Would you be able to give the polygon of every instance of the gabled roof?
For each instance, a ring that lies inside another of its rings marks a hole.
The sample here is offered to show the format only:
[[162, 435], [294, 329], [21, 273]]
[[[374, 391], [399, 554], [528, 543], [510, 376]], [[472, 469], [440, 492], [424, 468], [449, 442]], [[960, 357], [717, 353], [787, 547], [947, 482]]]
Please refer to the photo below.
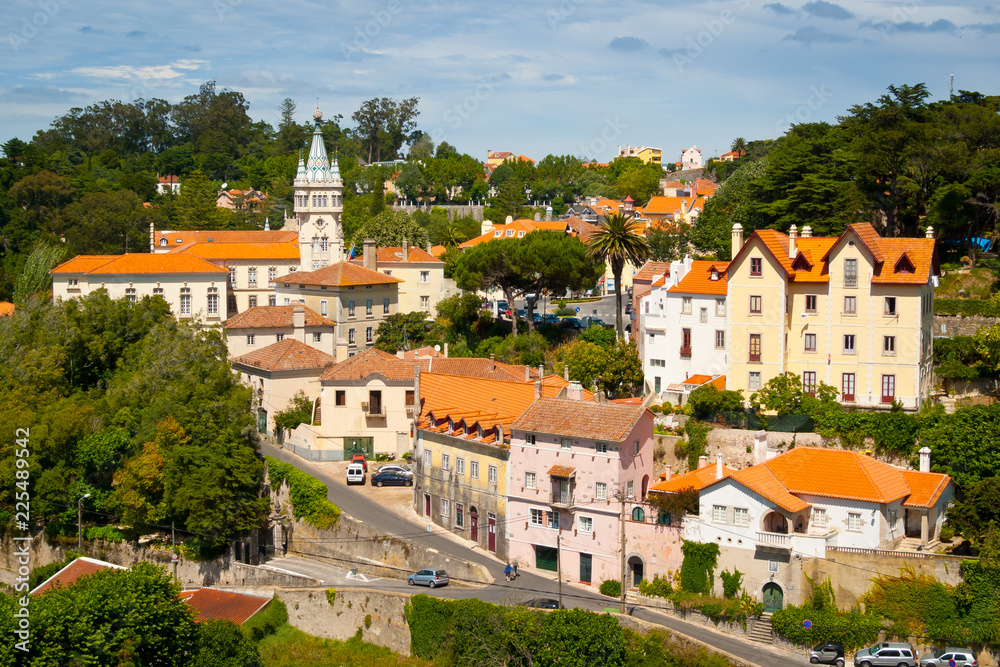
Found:
[[527, 219], [517, 219], [508, 224], [496, 225], [483, 234], [460, 244], [459, 248], [466, 249], [495, 239], [510, 238], [520, 238], [521, 234], [526, 235], [537, 230], [561, 232], [567, 231], [568, 226], [566, 221], [538, 221]]
[[514, 429], [577, 438], [622, 442], [629, 434], [647, 410], [641, 405], [634, 405], [615, 403], [603, 403], [565, 398], [543, 398], [536, 401], [510, 426]]
[[670, 262], [660, 262], [650, 260], [645, 263], [633, 277], [633, 283], [645, 281], [651, 281], [660, 276], [666, 275], [670, 275]]
[[300, 256], [298, 244], [286, 243], [219, 243], [195, 242], [174, 249], [171, 254], [181, 254], [192, 255], [206, 259], [238, 260], [245, 259], [276, 260], [298, 260]]
[[794, 495], [783, 485], [766, 465], [762, 464], [737, 471], [731, 478], [780, 507], [790, 512], [797, 512], [810, 507], [809, 503]]
[[[675, 493], [690, 488], [700, 491], [701, 489], [718, 481], [716, 464], [709, 464], [684, 474], [674, 476], [669, 480], [661, 481], [651, 486], [648, 490], [663, 493]], [[737, 473], [736, 469], [723, 466], [723, 479]]]
[[[382, 247], [376, 248], [376, 254], [377, 262], [379, 266], [386, 263], [403, 263], [402, 247]], [[439, 263], [444, 263], [434, 255], [419, 247], [408, 247], [408, 262]], [[363, 262], [363, 254], [352, 260], [355, 264]]]
[[259, 368], [268, 371], [284, 371], [318, 369], [322, 369], [335, 363], [335, 358], [328, 354], [290, 337], [284, 339], [260, 349], [245, 354], [233, 359], [233, 363]]
[[402, 360], [395, 356], [373, 347], [365, 350], [356, 355], [338, 363], [328, 369], [321, 378], [321, 382], [361, 381], [372, 375], [378, 375], [387, 380], [413, 380], [416, 368], [421, 366], [426, 367], [426, 360]]
[[260, 611], [270, 602], [272, 598], [206, 588], [202, 588], [194, 591], [183, 591], [179, 596], [196, 612], [194, 621], [202, 623], [212, 620], [230, 620], [239, 626]]
[[276, 282], [305, 285], [336, 286], [350, 286], [376, 284], [397, 284], [403, 282], [401, 279], [348, 262], [341, 261], [313, 271], [305, 272], [295, 272], [276, 278]]
[[683, 381], [679, 383], [682, 387], [695, 388], [706, 385], [714, 386], [721, 391], [726, 389], [726, 375], [709, 375], [697, 374], [688, 377]]
[[902, 473], [905, 481], [910, 490], [910, 495], [904, 503], [906, 507], [930, 508], [935, 504], [952, 480], [948, 475], [933, 473], [927, 473], [911, 470], [904, 470]]
[[[727, 280], [726, 273], [729, 263], [717, 261], [699, 260], [693, 260], [691, 268], [679, 283], [669, 288], [668, 292], [675, 293], [717, 295], [727, 295]], [[718, 276], [716, 280], [712, 280], [712, 272], [714, 268]]]
[[110, 256], [78, 256], [61, 264], [52, 270], [51, 274], [124, 275], [175, 274], [221, 274], [228, 275], [228, 270], [198, 257], [187, 255], [161, 254], [149, 254], [144, 253]]
[[168, 247], [180, 246], [192, 243], [286, 243], [298, 245], [298, 232], [291, 230], [249, 230], [243, 231], [221, 230], [184, 230], [182, 231], [158, 231], [154, 233], [155, 244], [159, 247], [161, 239], [166, 238], [168, 242]]
[[333, 327], [337, 323], [304, 306], [291, 305], [287, 306], [256, 306], [231, 317], [223, 323], [223, 327], [227, 329], [287, 328], [294, 327], [294, 310], [298, 307], [303, 307], [305, 319], [305, 326], [310, 327], [326, 326]]
[[43, 593], [57, 586], [70, 586], [82, 577], [109, 569], [123, 570], [128, 568], [108, 562], [87, 557], [78, 557], [57, 572], [29, 593], [33, 595]]

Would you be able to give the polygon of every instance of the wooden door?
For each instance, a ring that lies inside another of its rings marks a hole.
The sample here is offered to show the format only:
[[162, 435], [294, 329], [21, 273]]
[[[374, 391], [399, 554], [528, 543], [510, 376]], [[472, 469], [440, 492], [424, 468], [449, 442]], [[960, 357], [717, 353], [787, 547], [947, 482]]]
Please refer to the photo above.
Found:
[[496, 552], [496, 518], [494, 514], [490, 513], [488, 516], [488, 551], [492, 552]]

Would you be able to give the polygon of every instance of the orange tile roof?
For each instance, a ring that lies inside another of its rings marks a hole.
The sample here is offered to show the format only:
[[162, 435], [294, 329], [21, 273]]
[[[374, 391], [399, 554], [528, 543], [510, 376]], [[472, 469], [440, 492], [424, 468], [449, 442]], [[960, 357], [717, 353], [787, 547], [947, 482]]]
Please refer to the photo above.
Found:
[[[828, 282], [829, 276], [828, 263], [819, 259], [826, 255], [829, 250], [838, 240], [834, 237], [808, 237], [796, 239], [797, 256], [795, 266], [800, 267], [795, 269], [794, 276], [795, 282], [811, 283], [816, 282]], [[808, 269], [804, 265], [808, 263]]]
[[538, 432], [571, 437], [622, 442], [629, 434], [647, 410], [641, 405], [632, 405], [617, 403], [601, 403], [563, 398], [543, 398], [537, 401], [512, 424], [511, 428], [524, 431]]
[[[487, 232], [460, 244], [459, 248], [469, 248], [482, 243], [501, 238], [519, 238], [518, 234], [522, 232], [526, 234], [539, 230], [563, 232], [567, 229], [567, 221], [537, 221], [526, 219], [519, 219], [503, 225], [496, 225]], [[497, 232], [502, 232], [498, 237]]]
[[0, 301], [0, 316], [8, 316], [13, 314], [15, 308], [13, 303], [4, 301]]
[[323, 369], [335, 363], [335, 358], [328, 354], [290, 337], [286, 337], [280, 341], [233, 359], [233, 363], [259, 368], [268, 371], [283, 371], [317, 369]]
[[675, 180], [671, 180], [666, 182], [663, 187], [666, 188], [676, 189], [679, 188], [686, 188], [685, 184], [684, 184], [679, 181]]
[[196, 611], [195, 621], [200, 623], [212, 620], [229, 620], [240, 625], [260, 611], [271, 602], [270, 598], [205, 588], [194, 591], [188, 591], [181, 593], [181, 598]]
[[65, 587], [72, 585], [82, 577], [106, 570], [113, 569], [122, 570], [127, 569], [119, 565], [87, 557], [79, 557], [61, 569], [44, 582], [31, 591], [31, 595], [43, 593], [58, 586]]
[[[387, 263], [403, 263], [402, 247], [382, 247], [376, 248], [376, 255], [378, 266]], [[416, 247], [410, 247], [408, 250], [408, 262], [443, 263], [437, 257], [423, 249]], [[363, 254], [352, 260], [355, 264], [363, 262]]]
[[[872, 283], [887, 284], [924, 284], [928, 282], [931, 276], [938, 274], [935, 239], [917, 238], [893, 238], [880, 240], [879, 244], [885, 261], [876, 268], [876, 272], [872, 279]], [[899, 271], [897, 265], [904, 252], [914, 267], [912, 272]]]
[[936, 473], [927, 473], [905, 469], [902, 473], [905, 481], [911, 492], [904, 504], [907, 507], [919, 507], [928, 508], [933, 506], [938, 500], [951, 481], [950, 476]]
[[809, 503], [790, 493], [765, 464], [760, 464], [733, 473], [731, 478], [782, 508], [790, 512], [797, 512], [810, 507]]
[[158, 231], [154, 233], [155, 243], [158, 247], [162, 238], [167, 238], [169, 248], [195, 242], [200, 243], [283, 243], [298, 244], [298, 232], [293, 230], [247, 230], [243, 231], [221, 230], [179, 230], [177, 231]]
[[[469, 358], [432, 356], [428, 358], [427, 370], [431, 372], [445, 374], [513, 381], [525, 381], [525, 366], [507, 364], [486, 358], [467, 357]], [[529, 378], [534, 379], [538, 377], [538, 370], [528, 367]]]
[[181, 181], [180, 176], [161, 176], [157, 178], [159, 183], [169, 184], [180, 183]]
[[[659, 482], [651, 486], [648, 490], [664, 493], [676, 493], [685, 489], [692, 488], [699, 491], [707, 486], [719, 481], [716, 476], [716, 464], [712, 463], [684, 474], [674, 476], [669, 480]], [[723, 466], [723, 479], [737, 473], [736, 469]]]
[[[293, 327], [295, 305], [287, 306], [256, 306], [234, 316], [223, 323], [225, 329], [285, 328]], [[305, 318], [305, 326], [309, 327], [328, 326], [333, 327], [336, 323], [307, 307], [303, 306]]]
[[277, 278], [276, 282], [293, 284], [339, 286], [344, 286], [378, 284], [396, 284], [404, 282], [398, 278], [376, 271], [372, 271], [361, 266], [348, 262], [338, 262], [317, 270], [306, 272], [294, 272]]
[[[693, 260], [691, 268], [680, 282], [676, 285], [671, 287], [668, 291], [675, 293], [718, 295], [727, 295], [727, 282], [726, 273], [729, 263], [725, 262], [701, 260]], [[711, 276], [713, 266], [717, 273], [718, 279], [712, 281]]]
[[436, 245], [432, 246], [431, 253], [434, 257], [439, 258], [448, 250], [447, 246], [443, 245]]
[[[644, 208], [645, 215], [670, 215], [679, 213], [683, 215], [698, 203], [698, 199], [690, 197], [681, 197], [653, 196]], [[703, 198], [701, 201], [703, 206]]]
[[[447, 375], [427, 372], [420, 375], [420, 416], [418, 422], [420, 428], [440, 433], [447, 433], [448, 419], [452, 420], [456, 427], [451, 436], [498, 446], [509, 446], [510, 426], [535, 400], [535, 382], [514, 382]], [[482, 426], [485, 432], [500, 426], [503, 430], [504, 443], [497, 443], [494, 436], [486, 435], [480, 440], [477, 431], [477, 426]], [[432, 415], [435, 422], [429, 421]]]
[[387, 380], [412, 380], [417, 367], [426, 367], [426, 360], [403, 360], [376, 348], [369, 348], [356, 355], [338, 363], [328, 369], [321, 378], [322, 382], [336, 383], [346, 381], [355, 381], [364, 380], [373, 375], [377, 375]]
[[228, 270], [198, 257], [183, 255], [161, 254], [127, 254], [115, 256], [79, 256], [61, 264], [52, 270], [51, 273], [58, 274], [85, 273], [89, 275], [136, 274], [182, 274], [199, 273], [228, 275]]
[[185, 254], [192, 255], [206, 259], [227, 259], [298, 260], [300, 256], [298, 244], [284, 243], [214, 243], [196, 242], [174, 249], [173, 254]]
[[652, 280], [656, 277], [670, 274], [670, 262], [647, 261], [633, 277], [633, 283]]
[[574, 467], [557, 464], [551, 467], [546, 474], [549, 476], [567, 478], [571, 476], [575, 473], [576, 468]]

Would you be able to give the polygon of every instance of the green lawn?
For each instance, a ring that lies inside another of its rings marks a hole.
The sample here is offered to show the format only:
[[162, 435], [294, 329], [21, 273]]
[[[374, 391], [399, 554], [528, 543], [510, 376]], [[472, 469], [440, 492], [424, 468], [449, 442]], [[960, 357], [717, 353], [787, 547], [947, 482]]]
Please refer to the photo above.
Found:
[[964, 298], [979, 298], [986, 299], [991, 297], [997, 278], [991, 269], [983, 267], [975, 267], [968, 273], [948, 273], [940, 277], [940, 285], [935, 291], [935, 298], [959, 298], [959, 289], [965, 289]]
[[430, 667], [431, 663], [421, 659], [407, 657], [397, 654], [386, 648], [379, 647], [354, 638], [345, 642], [314, 637], [303, 632], [286, 623], [278, 629], [276, 633], [265, 638], [258, 644], [263, 662], [266, 667], [380, 667], [385, 666], [418, 667]]

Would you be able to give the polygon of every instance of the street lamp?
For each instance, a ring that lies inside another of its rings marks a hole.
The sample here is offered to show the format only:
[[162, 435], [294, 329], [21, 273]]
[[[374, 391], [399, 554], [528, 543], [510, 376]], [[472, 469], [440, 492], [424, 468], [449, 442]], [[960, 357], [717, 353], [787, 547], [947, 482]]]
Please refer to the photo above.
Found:
[[82, 501], [90, 497], [90, 495], [88, 492], [78, 500], [78, 554], [82, 556]]

